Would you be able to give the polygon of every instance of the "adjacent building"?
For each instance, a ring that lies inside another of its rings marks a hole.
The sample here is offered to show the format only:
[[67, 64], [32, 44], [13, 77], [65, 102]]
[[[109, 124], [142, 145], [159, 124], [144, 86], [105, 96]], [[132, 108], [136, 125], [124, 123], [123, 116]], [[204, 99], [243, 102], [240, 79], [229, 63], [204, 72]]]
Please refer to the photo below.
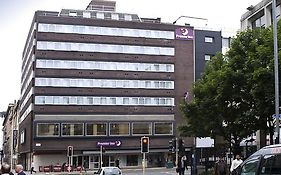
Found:
[[4, 115], [2, 124], [3, 140], [1, 156], [2, 160], [0, 161], [10, 164], [13, 169], [17, 163], [18, 155], [17, 149], [18, 141], [18, 125], [19, 105], [19, 101], [15, 101], [14, 103], [10, 103], [8, 106], [7, 110]]
[[[73, 163], [74, 167], [82, 164], [90, 169], [98, 168], [100, 160], [100, 145], [104, 146], [105, 150], [103, 162], [103, 166], [113, 166], [116, 159], [120, 160], [120, 167], [141, 166], [142, 158], [140, 151], [140, 137], [145, 136], [150, 136], [150, 152], [147, 156], [147, 166], [163, 166], [168, 156], [168, 142], [177, 135], [176, 131], [177, 127], [183, 120], [179, 107], [186, 93], [191, 91], [191, 87], [194, 80], [194, 36], [192, 27], [162, 23], [160, 18], [155, 19], [141, 18], [135, 14], [116, 13], [115, 8], [115, 2], [93, 0], [85, 10], [64, 9], [59, 12], [37, 11], [34, 16], [23, 52], [22, 60], [21, 95], [19, 122], [19, 142], [18, 146], [19, 160], [28, 170], [33, 160], [36, 170], [41, 166], [60, 164], [67, 162], [67, 147], [72, 145], [74, 150]], [[194, 145], [193, 139], [185, 138], [186, 147]]]
[[[248, 11], [244, 14], [241, 17], [241, 29], [244, 30], [248, 28], [253, 29], [259, 27], [268, 27], [272, 25], [272, 0], [262, 0], [261, 2], [254, 6], [252, 5], [247, 8]], [[280, 7], [281, 1], [281, 0], [276, 0], [276, 6], [277, 4], [276, 13], [277, 19], [280, 19], [281, 9], [281, 5]]]

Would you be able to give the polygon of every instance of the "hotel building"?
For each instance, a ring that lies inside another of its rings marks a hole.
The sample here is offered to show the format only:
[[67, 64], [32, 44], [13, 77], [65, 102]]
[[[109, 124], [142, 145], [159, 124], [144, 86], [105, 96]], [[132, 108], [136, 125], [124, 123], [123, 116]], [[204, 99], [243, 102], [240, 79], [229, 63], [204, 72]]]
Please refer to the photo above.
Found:
[[[23, 52], [22, 61], [21, 93], [19, 123], [19, 143], [18, 147], [19, 161], [29, 170], [32, 160], [37, 170], [42, 166], [67, 163], [67, 146], [73, 146], [73, 167], [84, 164], [89, 169], [98, 168], [99, 164], [100, 145], [104, 145], [106, 150], [103, 157], [104, 166], [114, 165], [115, 160], [120, 159], [120, 167], [141, 166], [140, 139], [144, 135], [150, 137], [150, 151], [147, 155], [147, 166], [163, 166], [168, 155], [168, 142], [177, 135], [176, 128], [183, 120], [179, 107], [186, 93], [191, 91], [191, 87], [194, 80], [194, 53], [193, 28], [188, 26], [180, 26], [164, 23], [159, 18], [155, 19], [140, 18], [137, 14], [116, 13], [115, 8], [115, 2], [93, 0], [85, 10], [62, 9], [60, 12], [36, 11], [30, 29]], [[193, 146], [193, 139], [185, 138], [185, 146]]]

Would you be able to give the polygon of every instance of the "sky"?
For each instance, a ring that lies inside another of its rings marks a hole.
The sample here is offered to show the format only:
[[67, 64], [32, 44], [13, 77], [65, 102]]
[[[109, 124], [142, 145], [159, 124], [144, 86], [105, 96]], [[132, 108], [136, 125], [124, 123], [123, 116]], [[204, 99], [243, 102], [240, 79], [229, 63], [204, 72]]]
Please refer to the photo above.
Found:
[[[85, 9], [90, 1], [91, 0], [0, 0], [0, 111], [6, 111], [9, 104], [20, 98], [20, 87], [21, 65], [22, 54], [24, 46], [34, 13], [37, 10], [59, 11], [63, 8], [68, 9]], [[245, 9], [251, 5], [255, 5], [261, 1], [261, 0], [205, 0], [172, 0], [117, 0], [116, 10], [117, 12], [138, 14], [139, 17], [154, 18], [160, 17], [163, 22], [173, 23], [178, 17], [183, 15], [187, 16], [204, 18], [208, 18], [207, 27], [209, 28], [230, 31], [237, 31], [240, 27], [240, 21], [241, 15], [248, 11]], [[181, 18], [177, 24], [183, 24], [188, 23], [195, 26], [205, 26], [206, 21], [195, 20], [190, 18]]]

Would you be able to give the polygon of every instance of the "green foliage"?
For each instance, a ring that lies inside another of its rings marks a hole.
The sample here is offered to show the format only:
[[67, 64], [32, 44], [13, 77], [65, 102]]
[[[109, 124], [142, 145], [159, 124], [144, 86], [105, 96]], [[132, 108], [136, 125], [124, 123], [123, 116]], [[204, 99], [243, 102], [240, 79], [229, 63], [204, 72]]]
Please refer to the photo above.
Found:
[[[264, 129], [271, 133], [273, 130], [272, 120], [271, 116], [274, 112], [274, 71], [272, 28], [261, 29], [249, 30], [241, 32], [233, 39], [230, 50], [224, 55], [217, 53], [207, 64], [204, 73], [200, 79], [194, 83], [193, 88], [194, 98], [189, 103], [183, 102], [180, 107], [185, 115], [186, 120], [186, 124], [179, 127], [181, 134], [187, 136], [195, 136], [199, 137], [219, 135], [224, 137], [224, 139], [237, 145], [245, 138], [254, 132], [260, 129]], [[278, 41], [281, 47], [281, 37]], [[281, 27], [280, 22], [277, 26]], [[280, 59], [281, 53], [278, 54]], [[279, 29], [279, 37], [281, 33]]]

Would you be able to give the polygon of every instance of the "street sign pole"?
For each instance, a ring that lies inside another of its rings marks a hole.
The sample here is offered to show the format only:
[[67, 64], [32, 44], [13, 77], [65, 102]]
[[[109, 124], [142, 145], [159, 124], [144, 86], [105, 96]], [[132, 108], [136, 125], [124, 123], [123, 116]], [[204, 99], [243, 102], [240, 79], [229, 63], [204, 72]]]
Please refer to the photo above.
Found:
[[143, 159], [142, 163], [143, 171], [143, 175], [145, 175], [145, 166], [146, 162], [145, 157], [145, 153], [143, 153]]
[[[278, 61], [278, 49], [277, 32], [277, 25], [276, 8], [276, 0], [273, 0], [272, 3], [272, 9], [273, 27], [273, 31], [274, 49], [274, 62], [275, 80], [275, 112], [276, 116], [279, 116], [279, 84]], [[276, 144], [279, 144], [280, 140], [280, 134], [279, 121], [279, 117], [277, 117], [276, 120], [276, 136], [277, 134], [276, 139]]]
[[102, 167], [103, 163], [103, 156], [102, 153], [103, 155], [102, 150], [102, 146], [100, 146], [100, 169]]
[[177, 168], [178, 164], [178, 139], [176, 138], [175, 146], [176, 158], [175, 163]]

